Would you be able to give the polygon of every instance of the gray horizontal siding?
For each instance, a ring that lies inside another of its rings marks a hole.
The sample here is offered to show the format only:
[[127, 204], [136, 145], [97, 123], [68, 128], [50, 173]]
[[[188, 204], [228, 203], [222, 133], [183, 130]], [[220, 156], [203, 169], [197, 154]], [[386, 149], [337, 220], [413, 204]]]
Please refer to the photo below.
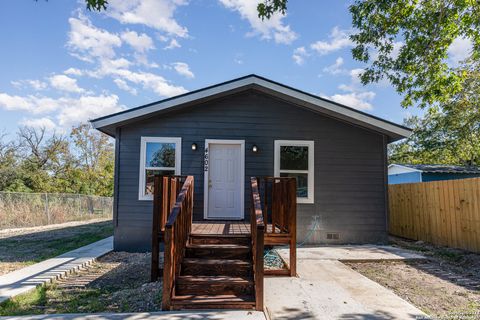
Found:
[[[119, 149], [117, 199], [118, 205], [115, 249], [120, 250], [149, 250], [150, 240], [152, 202], [138, 200], [138, 184], [140, 145], [140, 136], [182, 137], [182, 174], [195, 176], [195, 208], [194, 219], [203, 219], [203, 152], [205, 139], [242, 139], [246, 142], [245, 163], [245, 189], [246, 207], [245, 218], [249, 218], [249, 176], [273, 175], [273, 154], [274, 140], [315, 140], [315, 204], [298, 204], [298, 240], [303, 242], [302, 236], [308, 233], [315, 215], [320, 223], [307, 243], [326, 243], [326, 232], [339, 232], [341, 236], [340, 242], [376, 242], [385, 240], [384, 144], [382, 135], [297, 107], [257, 92], [251, 91], [161, 116], [148, 119], [135, 124], [121, 127], [121, 137], [117, 143]], [[260, 148], [256, 155], [250, 151], [254, 143]], [[194, 141], [198, 146], [197, 151], [191, 151], [191, 145]]]

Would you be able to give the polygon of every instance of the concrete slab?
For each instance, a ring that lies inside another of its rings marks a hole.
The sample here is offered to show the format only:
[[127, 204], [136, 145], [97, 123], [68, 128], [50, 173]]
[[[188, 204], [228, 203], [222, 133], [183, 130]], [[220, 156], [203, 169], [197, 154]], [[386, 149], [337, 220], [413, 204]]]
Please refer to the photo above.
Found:
[[107, 238], [47, 260], [41, 262], [6, 274], [0, 277], [0, 302], [8, 299], [13, 296], [30, 291], [38, 286], [62, 277], [80, 268], [90, 264], [97, 258], [113, 250], [113, 237]]
[[120, 313], [114, 314], [110, 313], [96, 314], [68, 314], [48, 315], [26, 316], [4, 317], [0, 317], [0, 319], [19, 320], [50, 320], [54, 319], [73, 320], [104, 320], [111, 319], [115, 320], [119, 319], [136, 320], [144, 319], [153, 320], [201, 320], [205, 319], [212, 320], [222, 320], [226, 319], [237, 320], [266, 320], [265, 316], [263, 312], [253, 311], [221, 310], [223, 311], [202, 311], [170, 312], [135, 313]]
[[[265, 277], [265, 303], [267, 311], [271, 319], [415, 319], [426, 317], [424, 313], [386, 288], [358, 273], [338, 260], [357, 261], [423, 259], [424, 257], [408, 251], [388, 246], [369, 246], [338, 246], [299, 248], [297, 252], [297, 271], [298, 277]], [[288, 250], [279, 250], [283, 259], [288, 260]]]
[[[311, 260], [333, 260], [358, 262], [363, 261], [405, 260], [408, 259], [425, 259], [425, 257], [414, 252], [400, 248], [384, 245], [332, 245], [328, 246], [322, 246], [297, 248], [297, 259], [302, 261]], [[288, 261], [289, 256], [288, 249], [278, 249], [277, 251], [284, 260]]]

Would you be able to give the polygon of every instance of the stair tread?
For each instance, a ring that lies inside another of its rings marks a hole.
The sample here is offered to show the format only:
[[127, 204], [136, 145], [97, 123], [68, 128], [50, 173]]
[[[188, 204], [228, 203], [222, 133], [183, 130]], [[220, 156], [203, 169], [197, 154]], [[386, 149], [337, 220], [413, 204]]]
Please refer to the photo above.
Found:
[[182, 275], [177, 277], [179, 282], [185, 281], [192, 282], [206, 283], [209, 282], [215, 282], [240, 283], [253, 283], [253, 281], [250, 277], [220, 276], [205, 276], [185, 275]]
[[172, 302], [187, 302], [190, 304], [207, 304], [238, 303], [255, 303], [255, 299], [253, 295], [182, 295], [180, 296], [176, 296], [172, 297]]
[[220, 264], [224, 264], [245, 265], [249, 265], [253, 264], [250, 261], [238, 259], [223, 259], [207, 258], [209, 259], [201, 258], [184, 258], [182, 263], [197, 264], [211, 264], [215, 265]]
[[187, 244], [187, 248], [198, 249], [246, 249], [250, 250], [250, 246], [238, 244]]
[[251, 238], [251, 235], [249, 234], [217, 234], [197, 233], [192, 233], [191, 232], [190, 237], [194, 237], [201, 238], [199, 237], [212, 238]]

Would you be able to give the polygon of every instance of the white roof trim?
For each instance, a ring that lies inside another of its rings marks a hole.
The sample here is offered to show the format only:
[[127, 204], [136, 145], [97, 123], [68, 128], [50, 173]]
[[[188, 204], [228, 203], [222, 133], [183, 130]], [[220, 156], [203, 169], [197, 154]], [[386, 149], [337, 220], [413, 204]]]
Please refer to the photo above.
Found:
[[388, 169], [396, 167], [403, 169], [407, 172], [422, 172], [424, 171], [413, 168], [398, 164], [390, 164], [388, 167]]
[[342, 107], [328, 101], [293, 89], [252, 75], [236, 80], [184, 95], [154, 104], [111, 116], [106, 118], [101, 118], [91, 121], [95, 129], [100, 128], [139, 117], [187, 103], [217, 95], [228, 91], [251, 85], [257, 85], [280, 93], [319, 107], [337, 114], [342, 115], [347, 117], [404, 137], [409, 137], [411, 133], [410, 130], [403, 128], [351, 109]]

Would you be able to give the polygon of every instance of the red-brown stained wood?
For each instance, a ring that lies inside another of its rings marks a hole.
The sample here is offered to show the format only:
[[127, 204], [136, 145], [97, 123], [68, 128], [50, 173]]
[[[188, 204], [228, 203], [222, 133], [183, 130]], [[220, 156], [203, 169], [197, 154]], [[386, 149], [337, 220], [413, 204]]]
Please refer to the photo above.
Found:
[[181, 190], [176, 183], [182, 179], [175, 177], [171, 179], [173, 187], [168, 189], [171, 191], [168, 197], [171, 199], [173, 194], [180, 190], [169, 216], [165, 225], [165, 242], [164, 265], [163, 293], [162, 294], [162, 308], [169, 311], [172, 307], [172, 298], [174, 294], [175, 284], [175, 279], [180, 275], [180, 267], [185, 253], [185, 249], [191, 232], [193, 212], [193, 205], [194, 185], [193, 176], [188, 176], [183, 184]]
[[161, 217], [161, 212], [163, 208], [162, 200], [163, 189], [159, 186], [163, 186], [162, 179], [160, 176], [154, 176], [154, 193], [153, 206], [152, 229], [152, 245], [151, 268], [151, 281], [157, 281], [159, 276], [159, 245], [160, 239], [159, 239], [161, 228], [160, 229]]
[[296, 210], [297, 206], [296, 199], [296, 179], [291, 177], [264, 177], [260, 179], [263, 185], [264, 219], [266, 227], [264, 237], [264, 245], [289, 245], [289, 252], [290, 262], [288, 267], [289, 271], [281, 271], [275, 272], [268, 270], [268, 275], [285, 275], [296, 276]]
[[265, 227], [264, 218], [261, 205], [261, 202], [257, 178], [253, 177], [251, 179], [251, 225], [252, 247], [253, 270], [255, 289], [255, 309], [262, 312], [264, 305], [264, 235]]

